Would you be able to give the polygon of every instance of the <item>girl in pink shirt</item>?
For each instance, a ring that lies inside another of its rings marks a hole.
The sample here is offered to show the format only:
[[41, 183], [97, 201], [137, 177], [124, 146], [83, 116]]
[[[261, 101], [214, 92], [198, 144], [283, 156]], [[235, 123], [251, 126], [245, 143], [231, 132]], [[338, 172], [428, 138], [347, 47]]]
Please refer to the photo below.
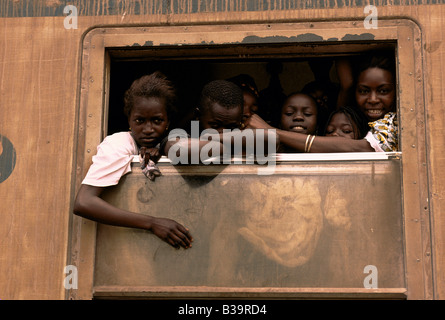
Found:
[[156, 72], [150, 75], [144, 76], [134, 82], [125, 94], [125, 101], [124, 111], [127, 116], [131, 131], [116, 133], [105, 138], [103, 142], [98, 146], [97, 153], [93, 158], [93, 162], [78, 192], [74, 205], [74, 213], [85, 218], [106, 224], [125, 227], [144, 229], [152, 232], [161, 239], [176, 248], [190, 248], [193, 239], [188, 229], [173, 220], [165, 218], [160, 218], [128, 211], [117, 208], [102, 199], [100, 195], [106, 187], [118, 184], [121, 177], [131, 171], [131, 163], [134, 156], [139, 154], [143, 155], [145, 167], [151, 159], [156, 164], [164, 150], [159, 150], [159, 144], [166, 135], [170, 121], [176, 97], [173, 86], [161, 72]]

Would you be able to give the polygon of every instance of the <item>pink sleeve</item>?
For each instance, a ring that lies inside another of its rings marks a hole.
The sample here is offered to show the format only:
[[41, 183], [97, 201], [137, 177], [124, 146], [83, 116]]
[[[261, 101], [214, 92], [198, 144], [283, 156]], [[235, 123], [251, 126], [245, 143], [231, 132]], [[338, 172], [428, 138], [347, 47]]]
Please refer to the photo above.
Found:
[[84, 184], [101, 187], [117, 185], [121, 177], [131, 171], [131, 163], [133, 159], [133, 155], [137, 152], [137, 147], [125, 136], [116, 137], [110, 136], [105, 139], [97, 148], [97, 154], [92, 159], [93, 163], [90, 167], [88, 172], [82, 183]]

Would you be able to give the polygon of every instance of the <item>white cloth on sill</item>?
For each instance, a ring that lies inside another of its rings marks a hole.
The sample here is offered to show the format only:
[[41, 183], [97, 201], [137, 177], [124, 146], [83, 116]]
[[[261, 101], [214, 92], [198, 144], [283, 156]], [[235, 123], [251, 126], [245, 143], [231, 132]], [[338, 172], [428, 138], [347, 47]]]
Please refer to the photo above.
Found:
[[376, 139], [371, 131], [369, 131], [365, 137], [364, 139], [368, 141], [373, 149], [376, 151], [374, 152], [385, 152], [381, 149], [379, 141]]

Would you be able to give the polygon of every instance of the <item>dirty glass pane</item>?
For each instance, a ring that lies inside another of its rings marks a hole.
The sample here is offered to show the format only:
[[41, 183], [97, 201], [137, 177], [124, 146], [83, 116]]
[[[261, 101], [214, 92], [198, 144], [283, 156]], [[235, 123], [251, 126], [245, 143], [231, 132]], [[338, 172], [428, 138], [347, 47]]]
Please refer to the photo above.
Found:
[[186, 250], [176, 250], [146, 231], [102, 225], [98, 225], [95, 273], [95, 286], [203, 286], [226, 287], [278, 287], [363, 288], [365, 279], [370, 273], [364, 267], [371, 265], [379, 288], [405, 288], [403, 257], [400, 160], [396, 158], [384, 160], [284, 161], [277, 163], [274, 175], [258, 175], [258, 164], [249, 164], [173, 166], [167, 162], [159, 164], [163, 175], [153, 182], [144, 177], [137, 163], [133, 165], [133, 172], [125, 176], [118, 186], [112, 188], [103, 196], [106, 200], [119, 207], [133, 211], [174, 219], [189, 228], [194, 238], [193, 248]]

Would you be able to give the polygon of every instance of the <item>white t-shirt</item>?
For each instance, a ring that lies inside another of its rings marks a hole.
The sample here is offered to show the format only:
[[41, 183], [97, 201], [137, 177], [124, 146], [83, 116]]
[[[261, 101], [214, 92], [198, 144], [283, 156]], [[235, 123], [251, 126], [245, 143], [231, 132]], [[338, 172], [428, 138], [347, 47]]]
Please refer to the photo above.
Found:
[[365, 137], [364, 139], [365, 139], [369, 142], [371, 146], [375, 151], [376, 152], [384, 152], [380, 146], [380, 144], [378, 140], [376, 139], [371, 131], [369, 131]]
[[131, 165], [134, 155], [138, 155], [138, 148], [136, 143], [130, 133], [131, 132], [119, 132], [106, 137], [103, 141], [97, 148], [97, 154], [92, 159], [93, 162], [88, 171], [86, 176], [82, 182], [84, 184], [100, 187], [110, 186], [118, 184], [121, 177], [131, 171]]

